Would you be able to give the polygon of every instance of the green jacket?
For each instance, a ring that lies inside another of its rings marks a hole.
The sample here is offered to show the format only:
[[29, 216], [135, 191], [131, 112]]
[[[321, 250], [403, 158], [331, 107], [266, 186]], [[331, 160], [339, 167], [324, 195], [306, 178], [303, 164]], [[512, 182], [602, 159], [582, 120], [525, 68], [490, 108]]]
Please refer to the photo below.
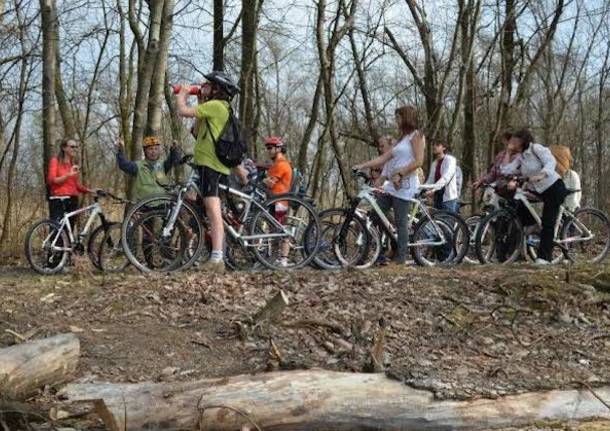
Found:
[[172, 148], [166, 160], [153, 162], [154, 161], [142, 160], [135, 162], [129, 161], [120, 150], [117, 154], [117, 161], [120, 169], [129, 174], [135, 176], [135, 180], [132, 191], [134, 199], [139, 200], [155, 194], [164, 194], [165, 190], [158, 184], [168, 184], [169, 180], [166, 174], [172, 167], [177, 165], [180, 157], [179, 150]]

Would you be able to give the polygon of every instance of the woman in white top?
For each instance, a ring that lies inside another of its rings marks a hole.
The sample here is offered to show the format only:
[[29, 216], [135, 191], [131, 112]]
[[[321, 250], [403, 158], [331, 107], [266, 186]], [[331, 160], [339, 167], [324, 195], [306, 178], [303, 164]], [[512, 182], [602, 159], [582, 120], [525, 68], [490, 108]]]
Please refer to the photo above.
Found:
[[[534, 142], [532, 134], [525, 128], [514, 133], [509, 142], [512, 151], [520, 152], [522, 156], [520, 171], [520, 175], [528, 179], [526, 188], [534, 191], [543, 201], [542, 227], [538, 252], [537, 264], [549, 264], [552, 259], [553, 240], [555, 223], [558, 216], [560, 207], [568, 193], [563, 181], [556, 171], [556, 162], [551, 152], [548, 148]], [[532, 224], [531, 216], [526, 209], [520, 206], [518, 212], [524, 225]], [[508, 186], [513, 189], [517, 186], [515, 181], [511, 181]]]
[[408, 216], [410, 208], [410, 203], [407, 199], [414, 198], [419, 186], [419, 180], [416, 173], [417, 168], [422, 167], [424, 156], [425, 138], [418, 130], [417, 110], [411, 106], [404, 106], [396, 109], [395, 114], [399, 137], [398, 141], [390, 151], [370, 161], [354, 166], [354, 169], [360, 170], [368, 168], [384, 166], [384, 172], [389, 180], [384, 185], [384, 189], [388, 194], [380, 197], [379, 203], [383, 210], [393, 209], [398, 239], [394, 247], [396, 251], [393, 261], [398, 264], [404, 264], [407, 258], [408, 244]]
[[566, 198], [564, 202], [564, 206], [573, 212], [580, 208], [582, 195], [581, 188], [581, 183], [579, 175], [573, 170], [571, 168], [573, 161], [570, 148], [564, 145], [552, 145], [549, 148], [554, 156], [557, 164], [556, 169], [563, 181], [566, 187], [571, 193]]

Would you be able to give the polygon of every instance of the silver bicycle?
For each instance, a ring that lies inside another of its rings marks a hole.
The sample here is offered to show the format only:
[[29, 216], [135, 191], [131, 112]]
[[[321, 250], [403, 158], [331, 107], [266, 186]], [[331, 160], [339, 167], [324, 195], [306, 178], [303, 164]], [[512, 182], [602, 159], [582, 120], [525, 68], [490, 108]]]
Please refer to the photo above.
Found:
[[[322, 228], [326, 239], [323, 243], [328, 242], [333, 244], [333, 251], [340, 266], [366, 267], [374, 263], [383, 247], [398, 241], [397, 232], [393, 224], [377, 203], [377, 196], [384, 191], [367, 184], [368, 177], [363, 172], [352, 172], [358, 183], [358, 195], [352, 199], [349, 208], [329, 210], [320, 214]], [[416, 263], [423, 266], [430, 266], [445, 263], [457, 263], [461, 261], [468, 250], [469, 240], [468, 228], [460, 217], [448, 212], [429, 209], [425, 203], [424, 192], [433, 188], [433, 185], [422, 185], [416, 197], [407, 200], [413, 204], [408, 216], [409, 242], [408, 246]], [[327, 214], [335, 217], [335, 228], [331, 230], [324, 221]]]
[[[59, 222], [50, 219], [40, 220], [32, 226], [26, 235], [25, 244], [25, 255], [32, 268], [39, 273], [47, 275], [58, 273], [67, 265], [70, 256], [74, 254], [81, 255], [86, 252], [94, 266], [102, 271], [115, 272], [123, 270], [129, 263], [124, 254], [120, 245], [120, 230], [121, 224], [117, 222], [109, 222], [105, 216], [99, 199], [103, 197], [112, 199], [115, 203], [122, 204], [130, 202], [104, 191], [96, 191], [93, 204], [65, 214]], [[78, 214], [90, 213], [81, 232], [76, 232], [74, 220]], [[96, 219], [100, 220], [100, 225], [93, 228]]]
[[[287, 194], [263, 199], [264, 195], [254, 184], [249, 194], [220, 183], [223, 221], [226, 235], [228, 265], [233, 268], [239, 268], [244, 259], [251, 264], [257, 262], [272, 270], [302, 268], [312, 260], [318, 248], [320, 237], [319, 221], [316, 212], [308, 202], [297, 195]], [[197, 166], [190, 164], [192, 171], [187, 181], [169, 188], [167, 195], [150, 197], [137, 203], [128, 211], [123, 222], [121, 235], [123, 247], [130, 262], [141, 271], [174, 271], [190, 267], [210, 246], [207, 221], [200, 202], [203, 198], [198, 186]]]
[[[533, 260], [537, 259], [537, 249], [540, 241], [539, 236], [542, 226], [542, 219], [532, 204], [538, 201], [534, 194], [518, 186], [512, 200], [501, 201], [501, 208], [487, 215], [480, 223], [475, 240], [475, 247], [480, 263], [512, 263], [521, 256]], [[554, 246], [551, 262], [557, 263], [566, 258], [573, 262], [581, 262], [596, 263], [602, 261], [607, 255], [610, 249], [610, 221], [602, 211], [592, 208], [583, 208], [573, 212], [562, 205], [554, 227]], [[517, 206], [519, 202], [527, 209], [534, 222], [533, 226], [524, 227], [517, 213]], [[520, 179], [521, 184], [527, 179]]]

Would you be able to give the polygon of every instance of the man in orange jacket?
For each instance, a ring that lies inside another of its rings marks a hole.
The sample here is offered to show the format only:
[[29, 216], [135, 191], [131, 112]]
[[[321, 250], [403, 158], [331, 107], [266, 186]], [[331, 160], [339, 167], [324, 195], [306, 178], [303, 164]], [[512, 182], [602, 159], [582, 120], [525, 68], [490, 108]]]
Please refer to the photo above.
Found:
[[[290, 192], [292, 182], [292, 166], [285, 156], [286, 149], [285, 144], [282, 138], [277, 136], [271, 136], [264, 139], [265, 146], [272, 163], [267, 171], [267, 175], [263, 182], [272, 195], [278, 195]], [[287, 201], [282, 201], [275, 204], [274, 213], [275, 218], [280, 223], [284, 225], [289, 208]], [[281, 252], [280, 263], [283, 266], [288, 266], [288, 257], [290, 250], [290, 245], [289, 241], [282, 241], [280, 252]]]

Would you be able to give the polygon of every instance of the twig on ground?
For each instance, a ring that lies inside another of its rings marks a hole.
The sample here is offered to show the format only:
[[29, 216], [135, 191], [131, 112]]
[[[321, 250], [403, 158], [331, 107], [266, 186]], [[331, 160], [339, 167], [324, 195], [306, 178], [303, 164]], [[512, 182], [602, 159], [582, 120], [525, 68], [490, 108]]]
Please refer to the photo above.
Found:
[[610, 405], [604, 400], [592, 389], [590, 385], [589, 385], [585, 382], [580, 382], [582, 386], [583, 386], [590, 391], [592, 395], [596, 397], [604, 406], [610, 410]]

